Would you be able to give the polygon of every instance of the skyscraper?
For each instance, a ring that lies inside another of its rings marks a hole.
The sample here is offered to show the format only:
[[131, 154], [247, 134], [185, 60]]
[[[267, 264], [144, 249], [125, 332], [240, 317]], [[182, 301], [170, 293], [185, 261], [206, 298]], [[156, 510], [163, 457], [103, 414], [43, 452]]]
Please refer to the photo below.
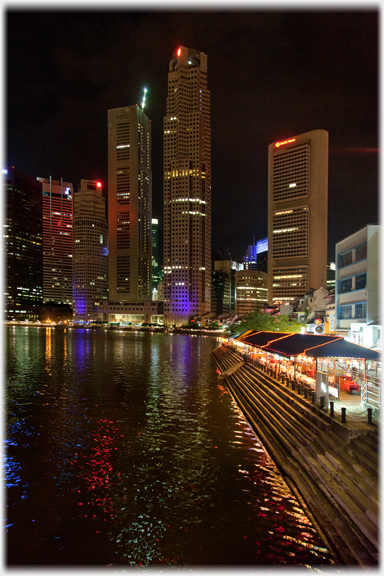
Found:
[[73, 220], [73, 187], [71, 183], [63, 182], [63, 179], [56, 181], [50, 178], [36, 178], [42, 185], [43, 234], [43, 294], [44, 302], [52, 302], [72, 305], [72, 272], [73, 240], [72, 228]]
[[267, 273], [268, 249], [268, 238], [265, 238], [255, 243], [255, 238], [253, 238], [253, 244], [249, 245], [245, 255], [243, 259], [244, 268], [248, 270], [258, 270]]
[[5, 201], [4, 247], [5, 251], [5, 265], [4, 298], [5, 312], [9, 318], [15, 317], [37, 319], [39, 315], [38, 307], [43, 302], [43, 285], [42, 214], [42, 184], [33, 177], [26, 175], [13, 167], [6, 171], [5, 184], [6, 188]]
[[157, 301], [158, 297], [158, 293], [157, 289], [160, 278], [159, 277], [159, 262], [158, 239], [158, 219], [152, 218], [152, 271], [152, 299]]
[[164, 122], [164, 316], [166, 324], [181, 324], [194, 315], [200, 315], [210, 311], [211, 305], [211, 153], [210, 93], [207, 89], [207, 56], [202, 52], [181, 46], [173, 55], [169, 64], [168, 81], [168, 92]]
[[296, 296], [303, 296], [311, 288], [316, 289], [321, 286], [327, 287], [327, 229], [328, 207], [328, 133], [324, 130], [314, 130], [269, 145], [268, 208], [268, 298], [269, 304], [292, 302]]
[[109, 299], [118, 302], [140, 302], [151, 300], [151, 224], [152, 202], [151, 143], [151, 122], [139, 106], [135, 105], [108, 110], [108, 223], [109, 245]]
[[108, 260], [107, 237], [107, 224], [105, 206], [105, 200], [102, 195], [102, 186], [99, 181], [81, 179], [79, 189], [74, 196], [74, 213], [73, 232], [74, 238], [73, 261], [73, 287], [74, 315], [76, 321], [85, 321], [102, 319], [102, 313], [98, 313], [101, 306], [106, 303], [108, 296]]

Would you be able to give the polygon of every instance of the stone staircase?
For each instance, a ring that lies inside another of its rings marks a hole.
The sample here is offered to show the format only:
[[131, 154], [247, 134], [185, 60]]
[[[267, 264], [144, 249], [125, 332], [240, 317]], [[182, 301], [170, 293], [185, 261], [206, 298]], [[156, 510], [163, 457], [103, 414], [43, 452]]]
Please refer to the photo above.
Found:
[[[315, 526], [322, 534], [329, 549], [333, 551], [336, 561], [349, 566], [376, 567], [379, 561], [379, 495], [378, 431], [376, 425], [336, 424], [326, 412], [257, 367], [245, 363], [225, 378], [225, 384], [264, 445]], [[243, 361], [242, 355], [227, 346], [221, 345], [213, 351], [212, 355], [221, 373]]]

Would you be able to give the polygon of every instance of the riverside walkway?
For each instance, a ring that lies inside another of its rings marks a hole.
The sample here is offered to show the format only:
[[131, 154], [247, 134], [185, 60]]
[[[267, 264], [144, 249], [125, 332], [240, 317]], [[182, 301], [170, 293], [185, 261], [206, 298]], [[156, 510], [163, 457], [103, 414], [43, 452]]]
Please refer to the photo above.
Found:
[[[243, 362], [243, 356], [229, 346], [220, 345], [211, 354], [229, 391], [282, 473], [287, 483], [309, 513], [314, 524], [323, 534], [341, 565], [369, 568], [377, 568], [379, 561], [379, 465], [378, 458], [379, 424], [374, 420], [368, 422], [367, 411], [362, 409], [355, 397], [343, 398], [335, 404], [333, 417], [330, 411], [278, 380], [259, 366]], [[346, 422], [342, 418], [341, 407], [346, 407]]]

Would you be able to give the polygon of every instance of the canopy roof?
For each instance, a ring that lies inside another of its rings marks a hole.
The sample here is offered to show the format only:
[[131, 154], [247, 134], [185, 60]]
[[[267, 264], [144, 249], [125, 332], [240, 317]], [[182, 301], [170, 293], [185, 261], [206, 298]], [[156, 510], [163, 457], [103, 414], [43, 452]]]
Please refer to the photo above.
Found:
[[307, 356], [316, 357], [362, 358], [381, 361], [381, 354], [377, 351], [347, 341], [343, 338], [342, 338], [334, 342], [305, 351]]
[[237, 339], [245, 343], [258, 347], [264, 346], [281, 338], [286, 337], [291, 335], [291, 333], [280, 332], [264, 331], [247, 331], [241, 335]]
[[329, 336], [308, 334], [288, 333], [260, 331], [248, 331], [235, 338], [245, 344], [260, 348], [265, 351], [287, 357], [302, 355], [304, 354], [311, 357], [333, 357], [362, 358], [376, 360], [380, 360], [382, 355], [378, 352], [352, 343], [339, 336]]

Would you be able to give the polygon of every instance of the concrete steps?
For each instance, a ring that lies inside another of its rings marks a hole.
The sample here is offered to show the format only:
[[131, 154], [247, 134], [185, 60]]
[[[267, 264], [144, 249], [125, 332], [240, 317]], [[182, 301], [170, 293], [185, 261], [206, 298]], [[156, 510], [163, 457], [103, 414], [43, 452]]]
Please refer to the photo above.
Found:
[[[346, 430], [336, 426], [331, 417], [317, 409], [313, 404], [258, 368], [245, 364], [227, 377], [224, 381], [239, 406], [289, 483], [291, 479], [305, 505], [329, 540], [336, 556], [346, 565], [375, 566], [378, 561], [379, 498], [378, 463], [378, 443], [377, 432], [362, 431], [348, 442], [344, 438], [349, 438]], [[220, 346], [212, 354], [221, 372], [244, 359], [228, 347]]]

